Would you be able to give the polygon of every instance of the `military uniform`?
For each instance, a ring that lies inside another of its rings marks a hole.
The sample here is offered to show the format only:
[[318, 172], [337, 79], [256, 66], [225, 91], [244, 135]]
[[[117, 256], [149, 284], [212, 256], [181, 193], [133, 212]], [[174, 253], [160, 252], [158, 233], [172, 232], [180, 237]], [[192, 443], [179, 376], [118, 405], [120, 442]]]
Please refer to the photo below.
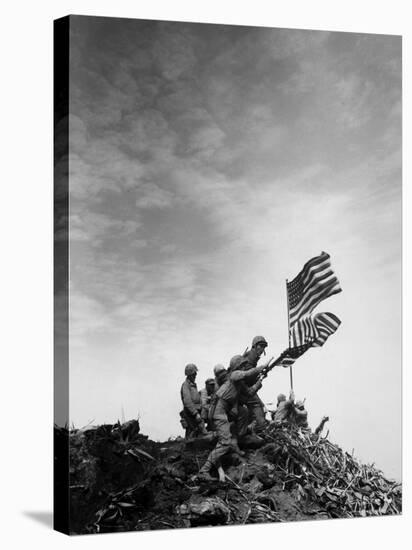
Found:
[[293, 408], [293, 400], [282, 400], [279, 404], [276, 410], [273, 414], [272, 417], [275, 424], [280, 425], [290, 422]]
[[212, 378], [207, 380], [204, 389], [200, 390], [201, 408], [201, 417], [203, 421], [207, 424], [208, 423], [209, 411], [215, 392], [215, 380]]
[[241, 385], [240, 389], [239, 402], [247, 407], [249, 415], [249, 422], [254, 422], [256, 433], [262, 432], [266, 426], [266, 421], [265, 417], [264, 404], [257, 394], [258, 388], [254, 387], [259, 376], [250, 373], [256, 368], [259, 356], [254, 348], [244, 354], [244, 356], [247, 360], [247, 363], [245, 367], [245, 372], [250, 372], [245, 381]]
[[182, 421], [182, 425], [186, 424], [186, 438], [195, 437], [204, 433], [205, 433], [204, 421], [198, 419], [201, 412], [201, 398], [195, 382], [193, 382], [186, 378], [181, 387], [181, 397], [183, 405], [183, 410], [180, 414]]
[[294, 408], [292, 416], [292, 420], [295, 425], [302, 428], [308, 428], [308, 413], [306, 410], [302, 401], [298, 401], [300, 402], [297, 402]]
[[227, 380], [216, 392], [216, 401], [211, 408], [210, 415], [218, 440], [215, 448], [209, 455], [206, 462], [200, 471], [200, 474], [209, 474], [210, 470], [212, 466], [219, 466], [222, 458], [225, 455], [231, 450], [238, 450], [237, 440], [232, 437], [230, 422], [235, 422], [237, 436], [241, 436], [246, 432], [248, 421], [248, 415], [246, 407], [238, 406], [239, 392], [239, 386], [241, 382], [251, 376], [257, 376], [261, 371], [263, 367], [256, 367], [248, 371], [238, 370], [232, 370], [228, 376]]
[[220, 370], [215, 373], [215, 384], [216, 388], [218, 388], [224, 384], [227, 380], [229, 375], [227, 370], [225, 369], [221, 370]]

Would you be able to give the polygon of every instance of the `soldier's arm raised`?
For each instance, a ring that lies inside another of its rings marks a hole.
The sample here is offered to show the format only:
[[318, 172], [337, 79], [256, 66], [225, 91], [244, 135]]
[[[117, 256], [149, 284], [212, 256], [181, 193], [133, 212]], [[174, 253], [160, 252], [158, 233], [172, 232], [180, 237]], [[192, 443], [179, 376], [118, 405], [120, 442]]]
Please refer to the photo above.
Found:
[[259, 379], [256, 383], [251, 386], [248, 386], [244, 381], [240, 381], [239, 383], [239, 387], [241, 387], [243, 393], [248, 396], [251, 397], [256, 394], [256, 392], [262, 387], [262, 383]]
[[232, 371], [230, 375], [230, 379], [235, 382], [246, 379], [247, 378], [261, 373], [265, 367], [263, 366], [257, 366], [246, 371], [238, 370]]

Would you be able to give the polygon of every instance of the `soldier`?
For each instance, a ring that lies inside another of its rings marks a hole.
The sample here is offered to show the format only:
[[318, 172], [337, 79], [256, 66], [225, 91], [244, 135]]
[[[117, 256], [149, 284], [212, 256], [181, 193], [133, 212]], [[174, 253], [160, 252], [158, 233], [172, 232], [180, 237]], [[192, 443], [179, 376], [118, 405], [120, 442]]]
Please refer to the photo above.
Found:
[[[210, 474], [211, 467], [220, 467], [222, 457], [232, 450], [238, 451], [237, 441], [232, 437], [231, 431], [230, 422], [235, 421], [237, 436], [246, 431], [247, 425], [247, 411], [246, 407], [242, 407], [238, 408], [239, 388], [240, 383], [253, 377], [257, 378], [264, 366], [256, 367], [246, 370], [247, 362], [246, 358], [238, 355], [231, 359], [228, 378], [216, 392], [216, 400], [211, 407], [210, 414], [218, 439], [215, 449], [209, 455], [205, 463], [199, 473], [199, 477], [209, 480], [213, 479]], [[258, 379], [251, 388], [256, 389], [262, 385]]]
[[289, 400], [286, 400], [286, 396], [283, 394], [279, 394], [277, 398], [277, 409], [272, 414], [272, 419], [276, 425], [285, 425], [290, 422], [294, 404], [294, 394], [292, 390], [290, 393]]
[[186, 379], [181, 386], [181, 397], [184, 409], [180, 412], [182, 426], [185, 427], [186, 431], [185, 438], [190, 438], [206, 434], [207, 432], [203, 421], [201, 417], [201, 402], [200, 395], [195, 382], [198, 370], [195, 364], [188, 364], [185, 368]]
[[278, 395], [278, 405], [276, 411], [271, 415], [275, 424], [280, 426], [285, 425], [294, 425], [303, 428], [307, 428], [308, 424], [307, 420], [308, 414], [305, 409], [303, 400], [295, 402], [295, 396], [293, 391], [291, 391], [288, 401], [283, 393]]
[[[255, 430], [258, 435], [265, 429], [266, 425], [265, 411], [263, 403], [257, 394], [257, 390], [250, 391], [257, 381], [257, 375], [253, 376], [249, 376], [242, 385], [240, 393], [239, 401], [247, 406], [249, 413], [249, 421], [254, 423]], [[260, 358], [268, 344], [266, 340], [263, 336], [255, 336], [252, 341], [252, 345], [251, 350], [245, 352], [244, 356], [247, 360], [246, 370], [251, 370], [255, 368]]]
[[228, 370], [221, 364], [216, 364], [213, 370], [215, 377], [215, 391], [210, 399], [210, 405], [208, 413], [208, 429], [213, 431], [213, 411], [217, 401], [217, 396], [216, 392], [228, 379], [229, 375]]
[[308, 428], [308, 412], [306, 411], [304, 401], [297, 401], [293, 408], [292, 421], [296, 426], [304, 429]]
[[227, 380], [228, 376], [228, 372], [222, 364], [217, 364], [214, 368], [215, 381], [215, 385], [216, 389], [218, 388]]
[[210, 429], [208, 421], [209, 413], [210, 406], [212, 397], [215, 391], [215, 378], [208, 378], [205, 382], [205, 387], [200, 391], [201, 405], [201, 417], [204, 422], [208, 427]]

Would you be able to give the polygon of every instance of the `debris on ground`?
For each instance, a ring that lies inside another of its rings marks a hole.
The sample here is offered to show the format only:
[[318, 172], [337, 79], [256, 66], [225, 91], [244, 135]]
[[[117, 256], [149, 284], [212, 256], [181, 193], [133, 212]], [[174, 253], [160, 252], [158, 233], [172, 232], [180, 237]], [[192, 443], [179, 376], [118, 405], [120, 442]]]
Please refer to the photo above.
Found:
[[310, 430], [284, 429], [269, 429], [267, 436], [273, 440], [272, 447], [261, 450], [274, 459], [277, 479], [281, 480], [283, 488], [289, 490], [296, 489], [299, 494], [298, 500], [318, 504], [331, 517], [339, 517], [374, 516], [401, 513], [401, 484], [387, 480], [380, 471], [372, 465], [361, 464], [351, 455], [324, 437], [314, 434]]
[[216, 440], [213, 434], [190, 441], [179, 438], [161, 443], [152, 441], [140, 432], [139, 421], [132, 421], [124, 424], [104, 425], [83, 430], [55, 428], [56, 442], [69, 438], [70, 460], [70, 505], [71, 533], [75, 534], [138, 530], [169, 529], [210, 525], [225, 525], [400, 514], [402, 510], [402, 484], [389, 480], [373, 465], [362, 464], [327, 438], [308, 429], [270, 424], [264, 435], [265, 444], [260, 449], [245, 449], [245, 456], [227, 455], [223, 464], [225, 481], [219, 481], [217, 470], [213, 481], [203, 481], [196, 476]]
[[212, 497], [206, 498], [195, 496], [190, 498], [188, 502], [177, 506], [176, 511], [179, 516], [183, 519], [185, 526], [189, 527], [205, 525], [223, 525], [228, 523], [230, 519], [230, 509], [220, 497]]

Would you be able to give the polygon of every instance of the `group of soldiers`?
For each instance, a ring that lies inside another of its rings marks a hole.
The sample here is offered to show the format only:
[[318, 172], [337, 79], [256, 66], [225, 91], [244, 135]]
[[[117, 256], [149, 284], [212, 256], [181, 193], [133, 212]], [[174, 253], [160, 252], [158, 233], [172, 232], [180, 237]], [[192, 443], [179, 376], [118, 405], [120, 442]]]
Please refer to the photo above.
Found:
[[[199, 477], [212, 480], [211, 472], [212, 468], [220, 469], [222, 457], [231, 451], [243, 456], [240, 447], [258, 447], [265, 442], [264, 432], [267, 425], [265, 405], [257, 394], [262, 386], [262, 374], [267, 365], [256, 365], [269, 344], [263, 336], [255, 336], [252, 341], [251, 349], [233, 357], [227, 369], [221, 364], [214, 366], [214, 378], [208, 378], [203, 389], [199, 392], [195, 381], [198, 370], [195, 364], [188, 364], [185, 368], [186, 379], [181, 386], [181, 397], [184, 409], [180, 412], [182, 426], [186, 431], [186, 438], [190, 439], [214, 432], [217, 437], [217, 442], [199, 473]], [[288, 400], [282, 393], [278, 397], [277, 410], [270, 411], [273, 422], [278, 425], [294, 424], [304, 428], [308, 427], [307, 420], [307, 412], [302, 401], [296, 401], [292, 390]]]

